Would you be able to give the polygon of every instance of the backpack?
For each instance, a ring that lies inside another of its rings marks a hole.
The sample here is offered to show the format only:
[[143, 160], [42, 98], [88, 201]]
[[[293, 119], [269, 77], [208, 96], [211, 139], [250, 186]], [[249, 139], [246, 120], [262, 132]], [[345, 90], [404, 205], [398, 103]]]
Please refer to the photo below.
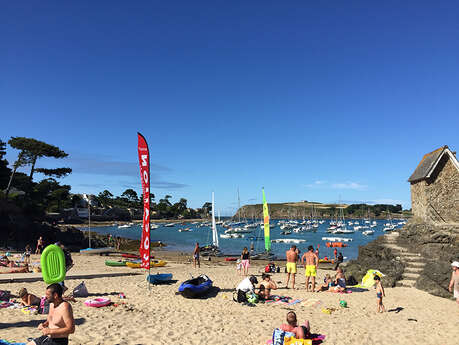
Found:
[[242, 303], [247, 302], [247, 300], [246, 293], [245, 293], [241, 290], [236, 290], [233, 294], [233, 300], [238, 303]]
[[266, 265], [264, 270], [266, 274], [267, 273], [270, 273], [271, 271], [271, 266], [270, 265]]
[[88, 297], [89, 294], [87, 289], [84, 283], [85, 282], [83, 282], [78, 285], [78, 286], [74, 288], [73, 293], [72, 293], [74, 297]]

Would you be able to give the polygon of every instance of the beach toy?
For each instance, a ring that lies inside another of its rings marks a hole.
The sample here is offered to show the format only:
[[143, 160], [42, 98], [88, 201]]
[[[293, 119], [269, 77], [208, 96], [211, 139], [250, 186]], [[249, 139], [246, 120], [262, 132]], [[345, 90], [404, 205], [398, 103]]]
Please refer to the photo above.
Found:
[[120, 299], [125, 299], [126, 297], [124, 293], [120, 293], [119, 296]]
[[93, 307], [100, 307], [109, 306], [107, 305], [111, 304], [111, 300], [107, 298], [97, 298], [93, 299], [90, 299], [85, 301], [84, 303], [86, 306]]
[[28, 314], [34, 315], [38, 314], [38, 309], [33, 307], [25, 307], [21, 308], [21, 311], [25, 314], [30, 315]]
[[46, 284], [58, 283], [63, 281], [65, 279], [66, 271], [65, 260], [65, 256], [63, 250], [58, 246], [53, 244], [46, 247], [41, 255], [40, 262], [41, 260], [42, 274], [43, 278]]
[[349, 307], [347, 305], [347, 302], [343, 300], [342, 299], [339, 303], [341, 307], [345, 308]]
[[323, 313], [328, 314], [332, 314], [333, 311], [335, 311], [335, 308], [323, 308], [322, 311]]

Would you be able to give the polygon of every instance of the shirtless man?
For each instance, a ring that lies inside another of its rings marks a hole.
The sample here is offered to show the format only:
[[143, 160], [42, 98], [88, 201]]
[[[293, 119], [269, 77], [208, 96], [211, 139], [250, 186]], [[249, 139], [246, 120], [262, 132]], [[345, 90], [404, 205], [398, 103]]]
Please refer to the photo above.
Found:
[[306, 288], [308, 292], [309, 290], [309, 280], [311, 276], [312, 278], [312, 292], [316, 291], [315, 290], [315, 279], [317, 271], [318, 261], [318, 256], [314, 253], [314, 249], [312, 245], [308, 247], [308, 252], [307, 252], [303, 255], [301, 260], [303, 265], [304, 264], [305, 264]]
[[46, 290], [46, 298], [50, 305], [49, 313], [46, 321], [39, 324], [38, 328], [42, 333], [44, 335], [27, 343], [27, 345], [68, 345], [68, 336], [75, 332], [75, 325], [72, 308], [70, 304], [62, 299], [62, 295], [63, 291], [61, 285], [55, 283], [48, 286]]
[[287, 262], [286, 266], [287, 272], [287, 278], [286, 287], [288, 290], [288, 285], [290, 278], [290, 274], [292, 274], [292, 289], [294, 289], [295, 281], [295, 277], [297, 270], [298, 252], [297, 254], [296, 248], [297, 250], [296, 245], [292, 245], [291, 249], [287, 251], [286, 252], [286, 256]]

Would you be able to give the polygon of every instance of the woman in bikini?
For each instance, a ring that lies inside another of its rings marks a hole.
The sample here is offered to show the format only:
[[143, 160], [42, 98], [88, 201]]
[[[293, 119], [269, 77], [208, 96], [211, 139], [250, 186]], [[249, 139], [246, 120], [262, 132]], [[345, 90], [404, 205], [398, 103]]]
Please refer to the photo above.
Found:
[[19, 292], [18, 294], [21, 299], [21, 305], [26, 306], [39, 306], [41, 301], [42, 300], [38, 297], [32, 294], [28, 293], [27, 289], [26, 288], [22, 288]]

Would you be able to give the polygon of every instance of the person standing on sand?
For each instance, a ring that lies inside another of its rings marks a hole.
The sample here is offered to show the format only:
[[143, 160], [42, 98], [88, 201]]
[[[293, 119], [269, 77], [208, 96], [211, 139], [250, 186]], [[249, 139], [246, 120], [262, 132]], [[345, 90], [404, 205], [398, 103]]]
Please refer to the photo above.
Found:
[[41, 235], [37, 241], [37, 245], [36, 249], [35, 254], [41, 254], [41, 252], [43, 248], [43, 239]]
[[200, 269], [200, 249], [199, 244], [197, 241], [193, 252], [193, 265], [195, 269], [196, 267], [196, 263]]
[[450, 282], [448, 288], [450, 292], [453, 292], [454, 298], [455, 298], [458, 305], [459, 305], [459, 261], [454, 261], [451, 265], [453, 270]]
[[48, 286], [46, 290], [46, 298], [50, 305], [49, 313], [46, 321], [38, 325], [38, 329], [42, 332], [43, 336], [34, 339], [26, 344], [28, 345], [68, 345], [68, 335], [75, 333], [75, 324], [72, 307], [69, 303], [63, 300], [62, 295], [63, 291], [61, 285], [55, 283]]
[[[337, 256], [337, 252], [338, 254], [336, 247], [333, 252], [334, 254], [334, 259], [336, 262]], [[336, 271], [336, 268], [335, 269]]]
[[316, 291], [315, 290], [315, 279], [317, 272], [318, 262], [318, 258], [316, 254], [315, 255], [313, 246], [309, 246], [308, 248], [308, 252], [307, 252], [303, 255], [301, 260], [303, 265], [304, 263], [305, 265], [306, 287], [307, 291], [309, 291], [309, 280], [311, 276], [312, 278], [312, 292]]
[[383, 297], [385, 297], [385, 292], [383, 287], [379, 276], [375, 274], [374, 278], [376, 291], [377, 297], [377, 312], [380, 313], [384, 312], [385, 310], [385, 308], [383, 304]]
[[248, 275], [248, 271], [250, 264], [250, 254], [246, 246], [244, 248], [241, 255], [241, 262], [243, 270], [243, 274], [246, 276]]
[[294, 289], [295, 281], [295, 277], [297, 270], [297, 266], [298, 256], [296, 244], [291, 246], [290, 250], [286, 251], [286, 258], [287, 262], [286, 266], [287, 276], [286, 288], [288, 289], [288, 286], [290, 278], [290, 274], [292, 274], [292, 289]]

